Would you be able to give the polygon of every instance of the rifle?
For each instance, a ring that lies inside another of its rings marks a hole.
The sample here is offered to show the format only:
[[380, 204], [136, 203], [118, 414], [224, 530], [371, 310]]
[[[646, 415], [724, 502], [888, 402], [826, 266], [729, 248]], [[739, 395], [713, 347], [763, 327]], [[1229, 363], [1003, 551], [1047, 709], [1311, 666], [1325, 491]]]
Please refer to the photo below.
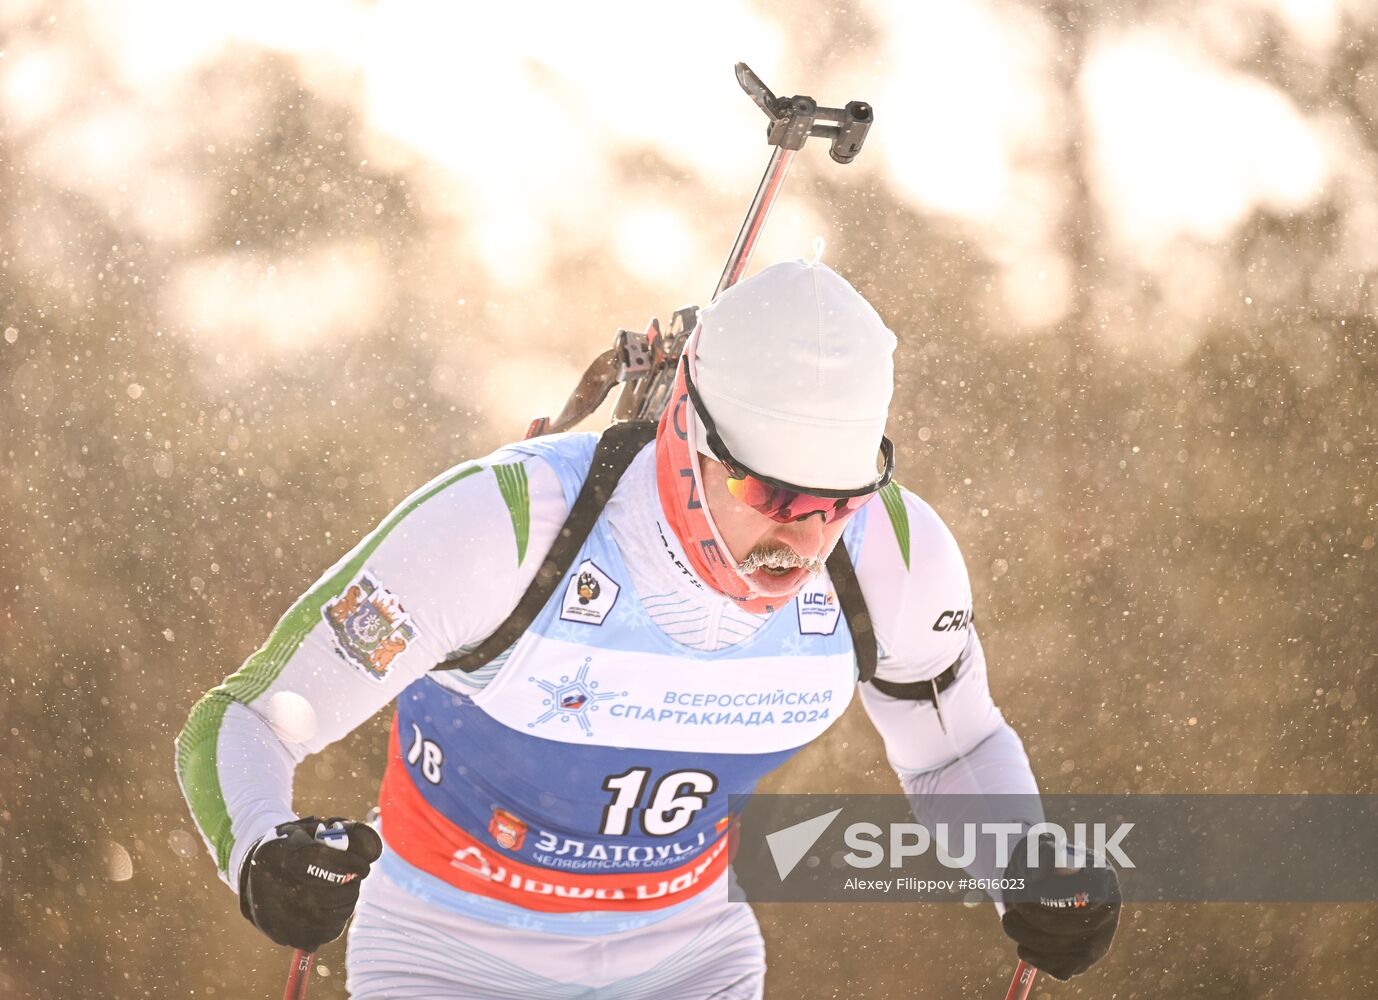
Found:
[[[714, 299], [742, 278], [770, 210], [779, 195], [795, 155], [810, 137], [831, 139], [830, 156], [839, 164], [848, 164], [858, 155], [873, 118], [870, 104], [853, 100], [840, 109], [820, 106], [812, 97], [800, 96], [777, 98], [746, 64], [738, 62], [735, 67], [738, 83], [768, 117], [767, 143], [775, 149], [745, 217], [713, 295]], [[682, 350], [697, 324], [698, 306], [691, 305], [675, 310], [667, 331], [663, 333], [658, 319], [652, 318], [643, 332], [619, 328], [612, 347], [600, 354], [589, 366], [556, 418], [538, 417], [532, 421], [525, 435], [527, 439], [568, 429], [595, 411], [617, 384], [623, 386], [613, 412], [613, 423], [659, 418], [666, 405]]]

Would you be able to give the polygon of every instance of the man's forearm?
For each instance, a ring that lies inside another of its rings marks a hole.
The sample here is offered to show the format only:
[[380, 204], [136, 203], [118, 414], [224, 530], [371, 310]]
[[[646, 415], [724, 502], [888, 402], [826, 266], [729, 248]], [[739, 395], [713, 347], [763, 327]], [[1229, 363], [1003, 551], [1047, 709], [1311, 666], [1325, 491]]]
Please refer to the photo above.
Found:
[[297, 759], [265, 719], [218, 688], [198, 703], [177, 742], [177, 771], [181, 787], [196, 823], [211, 850], [223, 881], [237, 890], [237, 873], [245, 852], [259, 836], [279, 823], [295, 818], [292, 808], [292, 782]]
[[[1043, 820], [1043, 812], [1034, 776], [1020, 738], [1008, 724], [1002, 722], [998, 729], [972, 749], [937, 768], [920, 772], [899, 772], [901, 784], [919, 821], [936, 836], [936, 825], [942, 822], [955, 838], [966, 824], [1017, 823], [1020, 832], [1007, 838], [1007, 847], [1017, 842], [1028, 827]], [[987, 879], [998, 878], [1003, 866], [998, 864], [998, 845], [995, 836], [984, 836], [978, 839], [975, 860], [966, 869], [974, 878]], [[960, 853], [954, 841], [952, 854]]]

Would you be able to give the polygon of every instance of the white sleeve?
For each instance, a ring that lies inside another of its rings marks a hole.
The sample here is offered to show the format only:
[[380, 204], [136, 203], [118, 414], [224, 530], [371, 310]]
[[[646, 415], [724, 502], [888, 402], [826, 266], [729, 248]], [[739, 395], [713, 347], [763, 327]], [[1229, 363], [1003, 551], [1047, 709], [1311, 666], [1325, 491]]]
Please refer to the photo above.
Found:
[[177, 770], [182, 789], [223, 878], [237, 890], [237, 873], [245, 851], [272, 826], [299, 815], [292, 807], [292, 777], [297, 763], [357, 728], [440, 661], [486, 638], [517, 605], [568, 514], [559, 476], [545, 461], [502, 449], [484, 460], [455, 467], [414, 493], [329, 571], [284, 615], [262, 648], [194, 707], [177, 743]]
[[[960, 823], [983, 820], [1016, 821], [1028, 825], [1042, 820], [1037, 784], [1019, 737], [1005, 720], [990, 695], [985, 654], [973, 623], [971, 589], [964, 561], [953, 535], [931, 507], [907, 491], [897, 490], [889, 505], [872, 504], [856, 549], [856, 572], [875, 626], [880, 653], [876, 677], [905, 685], [934, 679], [956, 663], [956, 679], [939, 693], [937, 707], [932, 700], [890, 697], [867, 683], [860, 686], [861, 700], [884, 742], [888, 758], [923, 823]], [[1003, 800], [1003, 807], [1014, 808], [1019, 815], [987, 816], [984, 805], [974, 801], [967, 807], [947, 795], [1024, 795], [1024, 800]], [[993, 859], [981, 855], [969, 870], [983, 879], [995, 876]]]

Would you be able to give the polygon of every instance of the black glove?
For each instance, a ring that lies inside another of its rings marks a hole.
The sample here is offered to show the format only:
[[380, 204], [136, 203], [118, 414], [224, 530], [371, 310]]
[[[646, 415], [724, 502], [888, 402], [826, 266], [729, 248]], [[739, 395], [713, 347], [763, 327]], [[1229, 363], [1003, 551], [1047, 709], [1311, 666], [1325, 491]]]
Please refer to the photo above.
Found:
[[[361, 879], [369, 874], [371, 864], [382, 854], [381, 837], [368, 824], [336, 818], [324, 821], [311, 816], [276, 826], [275, 834], [262, 838], [251, 847], [241, 867], [239, 880], [241, 913], [276, 944], [312, 951], [341, 935], [357, 903]], [[316, 836], [325, 827], [321, 840]]]
[[1086, 852], [1086, 866], [1061, 875], [1055, 865], [1056, 853], [1051, 835], [1045, 834], [1039, 837], [1037, 866], [1028, 866], [1026, 840], [1019, 843], [1005, 872], [1006, 879], [1024, 878], [1024, 888], [1006, 893], [1006, 909], [1001, 921], [1005, 933], [1018, 944], [1018, 958], [1063, 981], [1086, 971], [1108, 953], [1118, 922], [1121, 901], [1118, 874], [1107, 862], [1102, 868], [1092, 865], [1090, 852]]

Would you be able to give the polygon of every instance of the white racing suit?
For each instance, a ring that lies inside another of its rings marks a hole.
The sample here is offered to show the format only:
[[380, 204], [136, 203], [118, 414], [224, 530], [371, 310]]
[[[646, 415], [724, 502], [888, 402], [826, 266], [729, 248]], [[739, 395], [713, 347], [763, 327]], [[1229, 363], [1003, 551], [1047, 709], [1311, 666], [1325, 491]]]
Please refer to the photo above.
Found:
[[435, 664], [481, 643], [513, 609], [561, 528], [590, 464], [597, 437], [570, 433], [517, 444], [447, 472], [412, 495], [288, 611], [260, 651], [195, 706], [176, 748], [181, 785], [223, 878], [234, 888], [246, 848], [271, 827], [296, 816], [291, 793], [294, 767], [389, 705], [397, 706], [379, 804], [384, 856], [364, 884], [348, 947], [348, 987], [354, 997], [754, 997], [763, 991], [764, 947], [749, 906], [726, 901], [728, 795], [742, 794], [839, 718], [858, 689], [905, 789], [917, 793], [1037, 793], [1022, 745], [991, 701], [964, 562], [949, 531], [927, 503], [893, 485], [853, 517], [844, 534], [881, 648], [877, 677], [902, 683], [934, 678], [957, 662], [956, 680], [941, 693], [942, 720], [930, 701], [896, 700], [857, 683], [850, 634], [826, 574], [773, 615], [747, 614], [696, 578], [659, 505], [653, 443], [634, 459], [563, 581], [520, 640], [480, 671], [428, 672]]

